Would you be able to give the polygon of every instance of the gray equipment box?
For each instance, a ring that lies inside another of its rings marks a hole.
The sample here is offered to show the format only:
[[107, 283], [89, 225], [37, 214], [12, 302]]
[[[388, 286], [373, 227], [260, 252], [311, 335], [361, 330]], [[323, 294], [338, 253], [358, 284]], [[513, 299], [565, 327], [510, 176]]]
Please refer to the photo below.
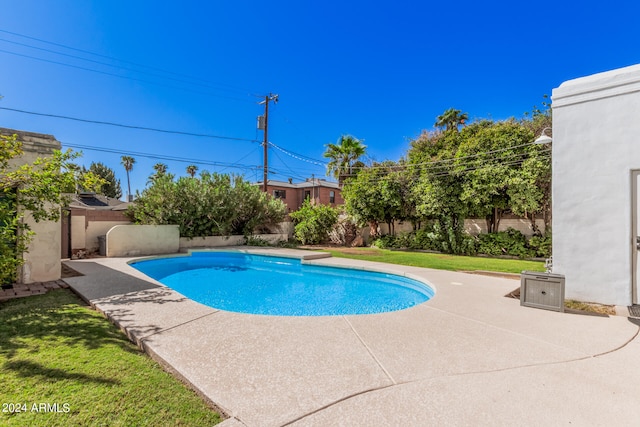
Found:
[[522, 306], [526, 306], [531, 307], [564, 312], [565, 279], [564, 275], [537, 272], [523, 271], [521, 275], [520, 301]]

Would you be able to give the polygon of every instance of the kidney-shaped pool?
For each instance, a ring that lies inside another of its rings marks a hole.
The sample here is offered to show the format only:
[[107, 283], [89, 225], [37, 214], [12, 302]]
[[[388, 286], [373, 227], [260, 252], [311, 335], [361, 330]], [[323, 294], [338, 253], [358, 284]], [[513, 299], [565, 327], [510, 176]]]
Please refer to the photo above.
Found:
[[214, 308], [235, 312], [283, 316], [315, 316], [380, 313], [405, 309], [427, 301], [434, 295], [434, 290], [422, 282], [398, 275], [345, 268], [330, 267], [306, 264], [298, 259], [230, 252], [193, 252], [188, 256], [180, 256], [137, 261], [130, 264], [136, 269], [191, 299]]

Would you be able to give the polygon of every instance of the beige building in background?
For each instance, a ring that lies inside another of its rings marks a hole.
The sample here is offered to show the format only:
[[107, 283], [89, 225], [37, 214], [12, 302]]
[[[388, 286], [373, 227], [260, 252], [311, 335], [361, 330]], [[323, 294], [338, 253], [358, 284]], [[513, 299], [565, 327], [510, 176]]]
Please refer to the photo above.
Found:
[[[29, 283], [56, 280], [60, 278], [61, 274], [60, 249], [61, 245], [61, 228], [59, 222], [47, 221], [35, 222], [28, 214], [24, 216], [35, 236], [29, 246], [28, 252], [23, 254], [24, 264], [18, 273], [18, 281], [22, 283]], [[61, 149], [61, 144], [54, 136], [4, 128], [0, 128], [0, 134], [9, 136], [16, 134], [22, 143], [24, 152], [22, 156], [12, 160], [10, 167], [19, 167], [20, 165], [33, 163], [38, 158], [52, 155], [53, 151]]]

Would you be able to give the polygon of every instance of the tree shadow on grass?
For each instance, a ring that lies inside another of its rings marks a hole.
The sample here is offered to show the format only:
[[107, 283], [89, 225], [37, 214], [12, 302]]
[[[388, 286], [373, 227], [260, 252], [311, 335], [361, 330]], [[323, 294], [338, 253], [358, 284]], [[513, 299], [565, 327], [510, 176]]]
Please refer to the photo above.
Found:
[[3, 368], [14, 371], [19, 377], [26, 378], [37, 378], [43, 381], [51, 381], [70, 380], [82, 383], [95, 383], [109, 385], [119, 385], [120, 381], [80, 373], [68, 372], [64, 370], [46, 367], [40, 364], [29, 361], [21, 360], [10, 361], [4, 364]]
[[38, 351], [39, 346], [45, 346], [49, 343], [57, 343], [61, 341], [67, 346], [81, 346], [88, 350], [96, 349], [106, 346], [114, 346], [126, 352], [136, 353], [140, 351], [129, 343], [121, 332], [107, 321], [98, 313], [87, 308], [89, 307], [68, 289], [60, 289], [41, 295], [13, 300], [0, 304], [0, 355], [8, 359], [14, 358], [19, 350]]

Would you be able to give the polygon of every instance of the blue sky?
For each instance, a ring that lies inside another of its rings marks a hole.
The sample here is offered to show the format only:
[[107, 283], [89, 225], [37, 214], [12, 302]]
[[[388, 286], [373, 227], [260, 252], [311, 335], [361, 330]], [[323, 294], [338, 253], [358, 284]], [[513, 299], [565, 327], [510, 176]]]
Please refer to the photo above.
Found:
[[[270, 179], [324, 177], [326, 168], [310, 159], [322, 160], [325, 145], [348, 133], [364, 140], [370, 159], [395, 161], [406, 153], [410, 139], [433, 127], [436, 117], [451, 106], [468, 113], [471, 119], [520, 117], [565, 80], [640, 63], [640, 3], [632, 1], [594, 4], [582, 1], [396, 2], [364, 1], [178, 1], [0, 0], [0, 96], [0, 126], [54, 135], [63, 145], [107, 149], [115, 152], [83, 149], [82, 164], [101, 161], [114, 169], [126, 194], [126, 176], [119, 157], [127, 152], [137, 159], [131, 177], [132, 189], [143, 190], [155, 162], [167, 163], [171, 172], [182, 175], [190, 162], [207, 170], [244, 174], [249, 180], [261, 180], [262, 149], [255, 139], [262, 140], [262, 133], [256, 130], [256, 117], [263, 112], [259, 96], [279, 94], [279, 104], [270, 106], [269, 140], [284, 150], [269, 149]], [[136, 126], [243, 139], [236, 140], [168, 134], [33, 115], [7, 110], [11, 109]], [[142, 153], [188, 160], [180, 161], [143, 157]]]

